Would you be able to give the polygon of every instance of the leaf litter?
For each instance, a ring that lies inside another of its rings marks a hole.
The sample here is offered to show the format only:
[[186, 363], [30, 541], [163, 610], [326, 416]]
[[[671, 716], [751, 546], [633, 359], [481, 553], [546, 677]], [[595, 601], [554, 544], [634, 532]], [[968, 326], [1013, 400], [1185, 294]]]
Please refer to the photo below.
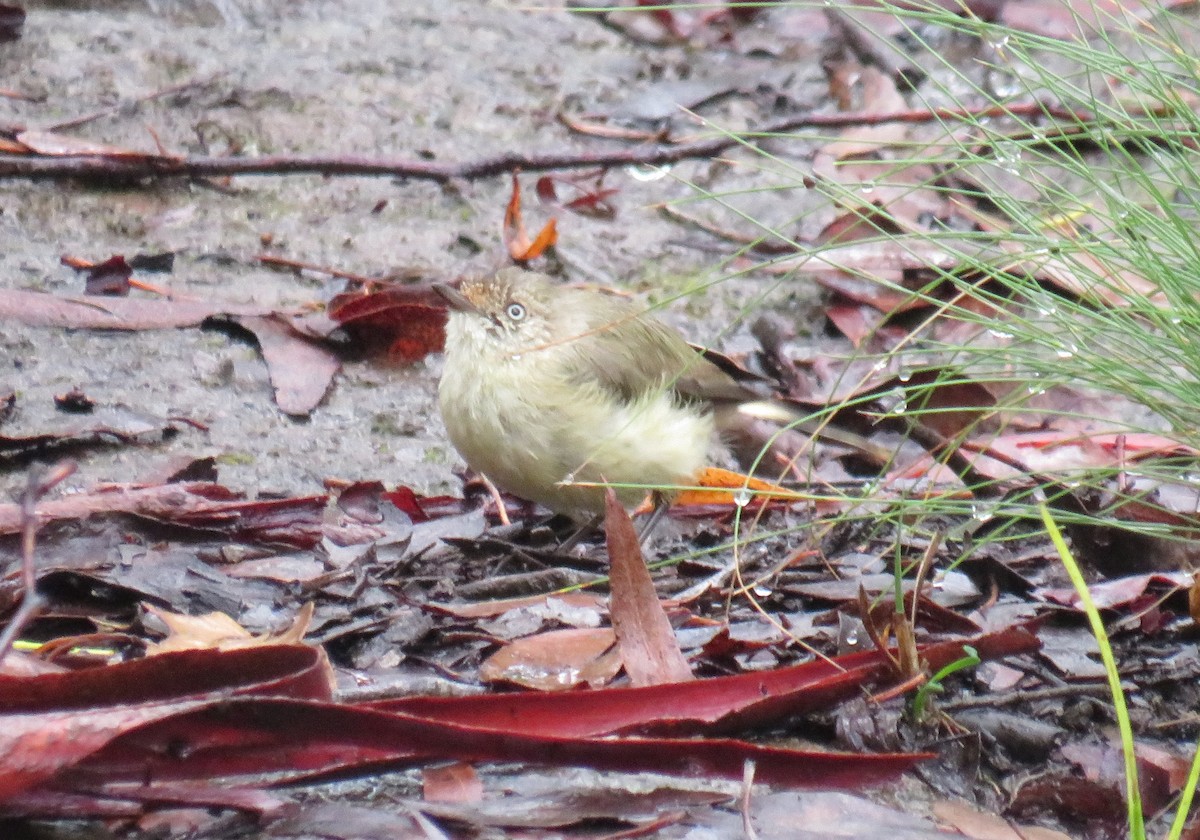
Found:
[[[42, 676], [9, 676], [2, 696], [12, 727], [1, 789], [10, 814], [144, 813], [147, 807], [199, 803], [279, 816], [280, 798], [254, 794], [261, 785], [431, 760], [561, 762], [793, 785], [845, 785], [854, 789], [928, 759], [920, 752], [934, 741], [917, 726], [907, 730], [883, 713], [898, 710], [882, 697], [896, 685], [953, 663], [964, 655], [965, 643], [985, 658], [1005, 658], [1009, 684], [1029, 693], [1092, 677], [1086, 635], [1050, 564], [1022, 565], [1022, 547], [1036, 555], [1036, 539], [991, 549], [990, 562], [909, 581], [901, 588], [916, 595], [890, 609], [853, 594], [894, 583], [885, 565], [875, 572], [841, 563], [846, 586], [817, 590], [791, 558], [809, 549], [824, 562], [854, 555], [884, 558], [893, 543], [851, 523], [798, 544], [748, 552], [727, 573], [700, 558], [650, 577], [635, 563], [628, 536], [610, 554], [635, 567], [614, 570], [638, 581], [637, 596], [609, 606], [613, 624], [626, 628], [597, 641], [592, 629], [561, 627], [563, 614], [547, 611], [513, 642], [479, 628], [475, 606], [443, 603], [481, 577], [536, 584], [547, 558], [594, 575], [599, 565], [588, 557], [538, 555], [519, 532], [514, 545], [483, 534], [490, 521], [469, 501], [377, 486], [332, 486], [325, 494], [249, 500], [215, 482], [110, 486], [44, 501], [37, 513], [53, 522], [39, 537], [41, 586], [52, 607], [36, 615], [27, 629], [31, 639], [54, 638], [76, 670]], [[822, 229], [843, 251], [798, 259], [843, 300], [828, 320], [857, 348], [880, 338], [869, 309], [888, 317], [933, 307], [928, 270], [957, 268], [959, 257], [856, 239], [886, 209], [896, 235], [918, 228], [929, 213], [953, 216], [946, 203], [908, 187], [836, 208], [841, 215]], [[195, 326], [217, 315], [257, 319], [264, 354], [287, 363], [301, 346], [324, 348], [285, 376], [271, 372], [287, 413], [310, 414], [338, 369], [331, 361], [346, 349], [318, 334], [316, 343], [280, 308], [13, 292], [0, 301], [4, 317], [48, 328], [159, 329]], [[655, 684], [656, 667], [624, 667], [641, 686], [370, 702], [353, 699], [353, 690], [404, 671], [425, 671], [447, 691], [477, 689], [488, 658], [534, 638], [565, 672], [577, 667], [552, 634], [585, 629], [600, 654], [652, 648], [648, 662], [671, 657], [671, 681]], [[325, 648], [269, 644], [248, 652], [215, 649], [100, 665], [87, 642], [103, 627], [127, 630], [132, 654], [160, 632], [151, 617], [166, 608], [190, 612], [219, 601], [231, 612], [229, 632], [272, 634], [297, 626], [295, 617], [311, 610], [312, 634]], [[1093, 463], [1134, 466], [1139, 456], [1192, 455], [1170, 439], [1138, 441], [1091, 427], [990, 433], [969, 466], [1002, 478], [996, 465], [1050, 473], [1058, 449], [1071, 447]], [[1184, 576], [1113, 580], [1105, 608], [1138, 620], [1143, 651], [1165, 662], [1172, 655], [1171, 634], [1186, 614], [1189, 588]], [[822, 388], [788, 395], [819, 407], [836, 397], [890, 395], [912, 379], [911, 370], [846, 376], [827, 363], [771, 351], [769, 360], [787, 382], [814, 376]], [[781, 644], [724, 644], [680, 649], [669, 637], [714, 622], [787, 623], [813, 631], [803, 640], [831, 650], [868, 630], [882, 644], [827, 661], [784, 633]], [[1046, 811], [1067, 793], [1087, 807], [1055, 816], [1097, 824], [1118, 817], [1098, 805], [1114, 795], [1113, 777], [1079, 778], [1068, 766], [1013, 793], [1012, 813], [1026, 817]], [[749, 727], [777, 727], [805, 713], [806, 729], [855, 732], [847, 741], [896, 751], [873, 755], [840, 755], [761, 745], [717, 736]], [[437, 348], [438, 313], [386, 297], [366, 305], [401, 328], [387, 346], [418, 360]], [[820, 174], [850, 185], [880, 176], [864, 145], [908, 141], [892, 124], [885, 133], [852, 129], [825, 152], [842, 164]], [[1189, 525], [1186, 501], [1114, 487], [1114, 499], [1079, 499], [1091, 508]], [[738, 39], [737, 16], [678, 16], [673, 11], [652, 13], [666, 40], [711, 36], [714, 44]], [[734, 492], [717, 506], [726, 510], [666, 536], [691, 546], [720, 543], [744, 509]], [[636, 821], [697, 804], [670, 793], [647, 811], [624, 810], [596, 795], [561, 825], [615, 814]], [[155, 159], [102, 144], [77, 144], [27, 131], [26, 151], [49, 155]], [[505, 229], [514, 259], [537, 259], [554, 238], [552, 227], [531, 242], [520, 219], [515, 175]], [[1008, 264], [1067, 294], [1091, 291], [1078, 282], [1078, 265], [1053, 261]], [[933, 430], [943, 438], [973, 428], [973, 417], [996, 409], [998, 395], [971, 392], [969, 410]], [[755, 798], [760, 820], [792, 821], [804, 801], [775, 791]], [[773, 525], [822, 524], [814, 511], [795, 503], [763, 506], [757, 513]], [[697, 572], [718, 574], [701, 593], [662, 612], [656, 592], [681, 591]], [[878, 72], [861, 107], [897, 110], [906, 102]], [[1057, 750], [1073, 767], [1102, 767], [1107, 746], [1087, 751], [1077, 739]], [[465, 545], [489, 546], [487, 568], [441, 540], [444, 524]], [[968, 618], [935, 605], [960, 576], [969, 581], [952, 605], [974, 608]], [[831, 704], [869, 689], [877, 691], [872, 714]], [[861, 800], [806, 800], [841, 809], [839, 821], [867, 813]], [[895, 549], [912, 566], [927, 546], [899, 533]], [[1027, 595], [1060, 606], [1040, 611], [1040, 623], [1023, 628]], [[29, 528], [29, 516], [14, 507], [0, 511], [7, 532]], [[903, 634], [917, 634], [906, 661], [883, 650]], [[910, 819], [885, 810], [869, 812], [870, 830]], [[1047, 408], [1080, 405], [1066, 388], [1048, 393]], [[10, 574], [0, 591], [9, 606], [20, 603], [21, 589]], [[461, 796], [456, 818], [469, 823], [477, 793]], [[79, 736], [42, 753], [43, 740], [64, 731]], [[868, 424], [879, 420], [876, 402], [850, 413]], [[1071, 712], [1102, 720], [1102, 711], [1082, 701]], [[910, 459], [900, 465], [909, 479], [921, 478], [922, 466]], [[1178, 772], [1162, 771], [1167, 794], [1179, 787]], [[983, 257], [1004, 262], [1003, 236]], [[488, 824], [522, 825], [511, 809]], [[964, 390], [946, 391], [946, 406], [962, 406]], [[1135, 289], [1143, 278], [1124, 275], [1116, 285]], [[1122, 295], [1101, 295], [1096, 302], [1122, 306]], [[952, 541], [957, 551], [970, 548], [969, 534]], [[14, 536], [4, 550], [15, 560], [20, 552]], [[258, 573], [234, 574], [234, 568], [257, 563]], [[1170, 756], [1143, 759], [1171, 769]]]

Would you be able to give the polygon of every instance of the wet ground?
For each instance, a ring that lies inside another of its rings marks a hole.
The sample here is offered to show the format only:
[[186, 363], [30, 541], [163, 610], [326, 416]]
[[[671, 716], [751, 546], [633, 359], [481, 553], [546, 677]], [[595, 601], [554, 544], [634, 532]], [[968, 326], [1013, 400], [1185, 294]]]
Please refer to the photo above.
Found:
[[[574, 136], [556, 120], [557, 113], [600, 114], [636, 128], [679, 118], [679, 106], [709, 102], [704, 112], [724, 125], [741, 125], [820, 95], [822, 76], [815, 61], [817, 44], [793, 36], [784, 52], [768, 55], [638, 45], [587, 17], [554, 10], [531, 12], [514, 3], [451, 2], [413, 6], [361, 2], [162, 3], [32, 3], [22, 39], [0, 46], [0, 73], [7, 87], [34, 100], [0, 99], [0, 125], [45, 128], [101, 111], [102, 115], [64, 133], [127, 148], [191, 155], [334, 154], [466, 162], [511, 151], [571, 152], [612, 149], [613, 141]], [[128, 188], [57, 181], [0, 183], [0, 285], [68, 294], [82, 291], [81, 277], [59, 263], [64, 255], [97, 261], [114, 254], [178, 253], [173, 274], [146, 276], [178, 295], [291, 307], [325, 301], [341, 281], [269, 270], [254, 260], [264, 252], [364, 275], [380, 276], [416, 270], [439, 280], [501, 264], [500, 225], [510, 185], [505, 177], [444, 185], [379, 178], [269, 176], [205, 182], [167, 181]], [[0, 385], [17, 393], [16, 411], [4, 430], [12, 437], [61, 431], [77, 421], [56, 410], [52, 398], [76, 387], [131, 428], [181, 416], [207, 428], [185, 427], [166, 444], [89, 452], [75, 483], [136, 480], [173, 455], [216, 454], [224, 483], [251, 492], [311, 493], [327, 478], [378, 479], [432, 493], [459, 486], [434, 402], [437, 358], [405, 369], [349, 362], [322, 404], [305, 420], [288, 419], [273, 404], [265, 369], [252, 343], [224, 333], [187, 329], [132, 333], [73, 332], [0, 324]], [[560, 257], [570, 279], [625, 286], [662, 300], [722, 278], [720, 257], [688, 245], [688, 230], [662, 218], [654, 205], [697, 196], [695, 187], [735, 191], [755, 184], [755, 169], [703, 161], [680, 164], [668, 173], [613, 170], [604, 185], [618, 189], [614, 219], [568, 214], [560, 222]], [[768, 288], [752, 279], [677, 300], [666, 315], [696, 339], [735, 327], [736, 303]], [[761, 213], [774, 201], [781, 218], [796, 218], [802, 190], [778, 196], [733, 199]], [[528, 177], [527, 213], [535, 230], [549, 215], [534, 202]], [[12, 472], [0, 480], [10, 491], [21, 479]], [[786, 296], [806, 298], [812, 291], [789, 289]]]

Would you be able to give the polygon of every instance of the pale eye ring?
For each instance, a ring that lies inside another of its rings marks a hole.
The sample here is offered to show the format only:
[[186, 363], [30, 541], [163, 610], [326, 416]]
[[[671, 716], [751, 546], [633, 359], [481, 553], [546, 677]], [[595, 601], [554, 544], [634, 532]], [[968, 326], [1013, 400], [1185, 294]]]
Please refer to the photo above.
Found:
[[522, 320], [526, 317], [527, 313], [525, 306], [517, 302], [510, 302], [506, 307], [505, 312], [507, 317], [512, 321], [517, 322]]

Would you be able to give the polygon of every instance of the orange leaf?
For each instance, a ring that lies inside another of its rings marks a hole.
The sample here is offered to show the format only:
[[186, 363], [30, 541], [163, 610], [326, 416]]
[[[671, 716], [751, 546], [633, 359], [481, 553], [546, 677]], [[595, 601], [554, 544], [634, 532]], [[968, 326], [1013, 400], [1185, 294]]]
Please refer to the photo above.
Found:
[[700, 487], [712, 489], [683, 491], [674, 500], [674, 506], [736, 505], [734, 494], [745, 489], [754, 494], [755, 498], [762, 501], [770, 500], [801, 501], [809, 500], [804, 495], [780, 486], [758, 479], [715, 467], [707, 467], [697, 477], [696, 482]]
[[539, 233], [536, 239], [531, 243], [522, 256], [514, 257], [519, 261], [524, 262], [538, 257], [548, 248], [557, 242], [556, 220], [552, 217]]
[[530, 240], [522, 217], [519, 178], [516, 170], [512, 176], [512, 189], [510, 199], [505, 211], [502, 234], [504, 242], [512, 259], [518, 262], [525, 262], [539, 256], [549, 247], [557, 241], [556, 221], [552, 219], [543, 227], [535, 240]]

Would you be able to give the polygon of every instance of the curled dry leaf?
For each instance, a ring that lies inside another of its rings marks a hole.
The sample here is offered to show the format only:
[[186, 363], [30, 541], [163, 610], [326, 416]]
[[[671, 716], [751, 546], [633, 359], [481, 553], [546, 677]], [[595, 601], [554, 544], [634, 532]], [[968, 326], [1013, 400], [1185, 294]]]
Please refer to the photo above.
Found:
[[512, 259], [517, 262], [523, 263], [538, 257], [557, 241], [556, 220], [552, 218], [532, 241], [528, 236], [522, 214], [521, 207], [520, 186], [518, 176], [515, 171], [512, 176], [512, 190], [510, 199], [505, 211], [502, 232], [504, 242]]
[[446, 315], [444, 302], [428, 284], [407, 286], [394, 286], [370, 294], [353, 293], [337, 296], [329, 303], [328, 316], [364, 346], [368, 353], [385, 357], [389, 361], [407, 364], [420, 360], [430, 353], [439, 352], [444, 344]]
[[280, 632], [257, 635], [252, 634], [223, 612], [214, 612], [199, 616], [190, 616], [176, 613], [147, 604], [146, 610], [168, 626], [169, 634], [163, 641], [147, 645], [146, 655], [155, 655], [182, 650], [209, 649], [228, 650], [276, 645], [301, 644], [313, 616], [314, 604], [308, 601], [301, 608], [290, 627]]

